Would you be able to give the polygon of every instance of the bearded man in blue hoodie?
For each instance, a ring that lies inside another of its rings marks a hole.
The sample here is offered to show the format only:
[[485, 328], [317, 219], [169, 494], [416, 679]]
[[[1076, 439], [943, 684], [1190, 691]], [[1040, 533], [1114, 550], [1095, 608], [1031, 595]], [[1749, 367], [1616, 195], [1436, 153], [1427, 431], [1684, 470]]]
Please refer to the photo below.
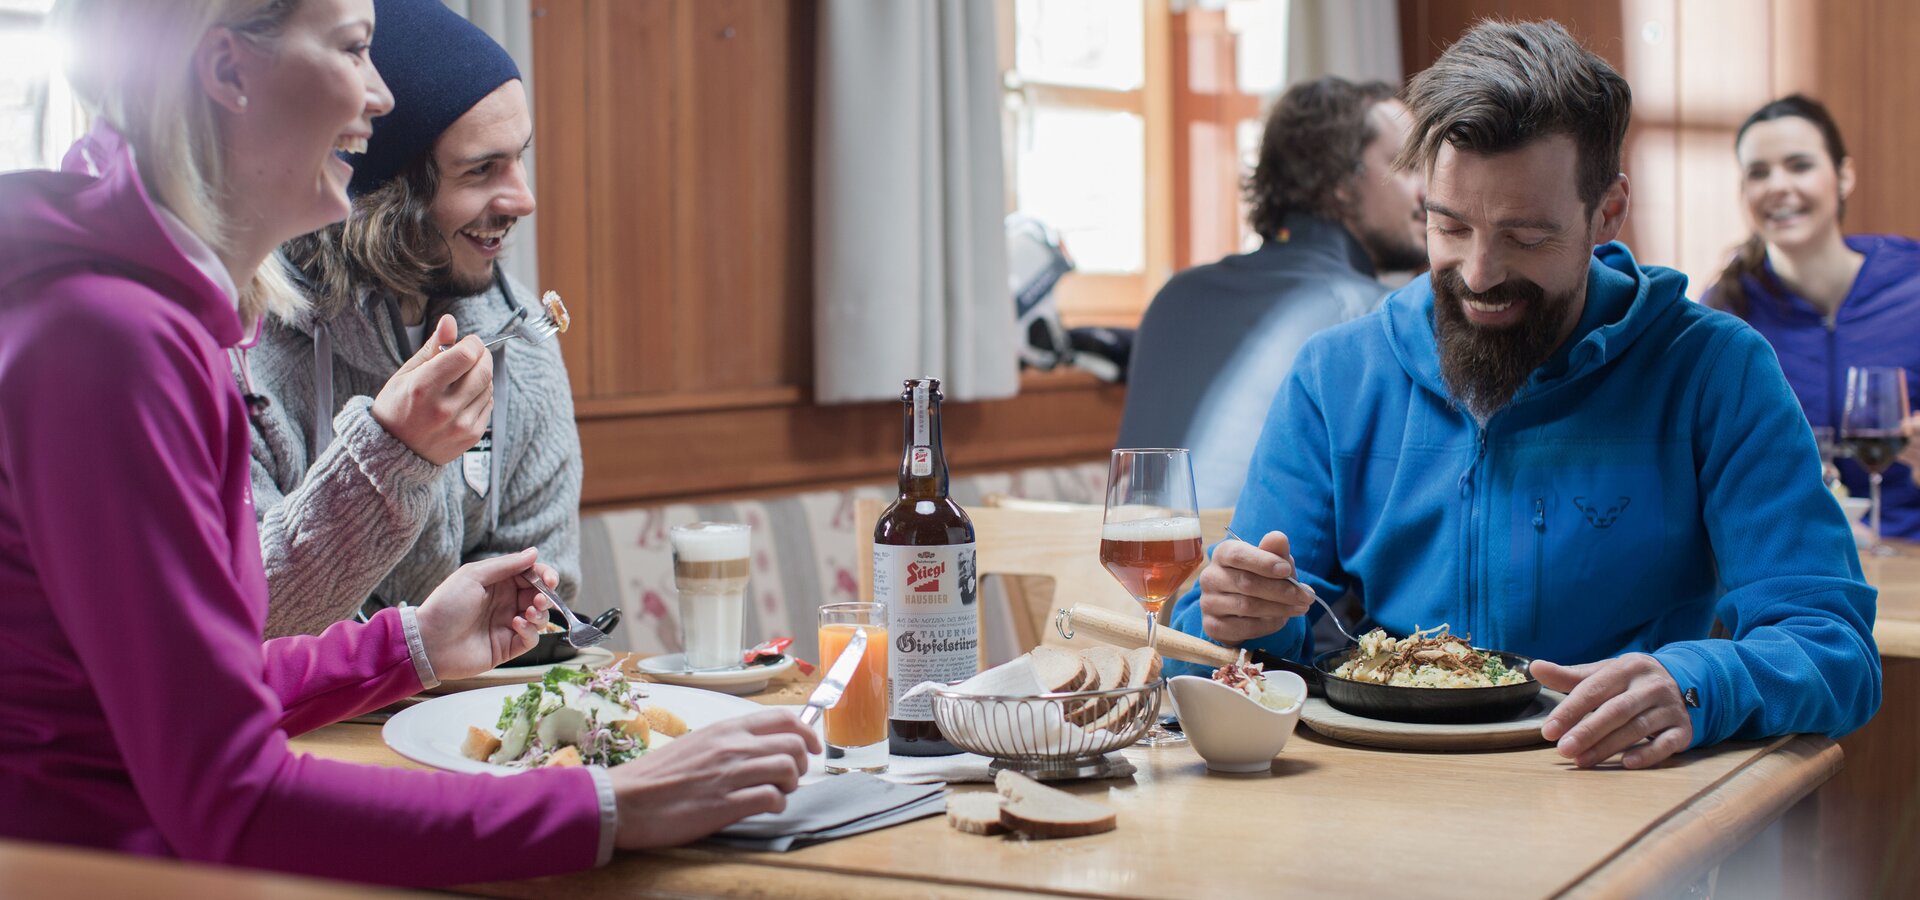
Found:
[[[1538, 681], [1569, 694], [1541, 731], [1581, 768], [1621, 755], [1626, 768], [1648, 767], [1693, 746], [1797, 732], [1846, 733], [1866, 722], [1880, 703], [1880, 666], [1871, 631], [1877, 592], [1864, 581], [1847, 520], [1823, 485], [1813, 436], [1766, 341], [1738, 319], [1688, 302], [1682, 274], [1638, 264], [1616, 238], [1628, 212], [1629, 186], [1619, 161], [1631, 103], [1626, 80], [1554, 23], [1486, 23], [1468, 32], [1412, 83], [1408, 98], [1415, 124], [1399, 165], [1427, 164], [1429, 275], [1392, 294], [1381, 311], [1311, 339], [1270, 410], [1233, 518], [1235, 533], [1265, 535], [1257, 546], [1229, 540], [1172, 615], [1180, 631], [1303, 659], [1311, 655], [1308, 588], [1330, 599], [1354, 592], [1369, 622], [1398, 635], [1445, 622], [1482, 645], [1534, 656]], [[1731, 637], [1708, 637], [1716, 617]]]

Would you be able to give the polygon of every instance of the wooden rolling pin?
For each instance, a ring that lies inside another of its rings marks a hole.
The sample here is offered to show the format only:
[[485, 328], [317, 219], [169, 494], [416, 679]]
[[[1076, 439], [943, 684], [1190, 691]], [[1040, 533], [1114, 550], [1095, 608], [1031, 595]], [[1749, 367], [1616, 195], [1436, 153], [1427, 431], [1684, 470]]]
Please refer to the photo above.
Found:
[[[1078, 632], [1085, 632], [1111, 643], [1130, 648], [1145, 646], [1147, 642], [1146, 623], [1143, 614], [1127, 614], [1095, 606], [1081, 604], [1059, 611], [1057, 625], [1063, 637]], [[1154, 641], [1156, 650], [1166, 657], [1192, 663], [1215, 666], [1226, 665], [1237, 661], [1239, 651], [1220, 646], [1165, 626], [1155, 628]]]

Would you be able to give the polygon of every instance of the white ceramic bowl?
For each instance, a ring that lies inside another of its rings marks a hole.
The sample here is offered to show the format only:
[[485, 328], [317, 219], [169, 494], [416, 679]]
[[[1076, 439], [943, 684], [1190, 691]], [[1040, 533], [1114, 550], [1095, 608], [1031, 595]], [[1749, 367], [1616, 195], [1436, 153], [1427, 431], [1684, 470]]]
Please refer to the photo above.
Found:
[[1237, 690], [1199, 676], [1179, 676], [1171, 679], [1170, 686], [1183, 731], [1211, 770], [1234, 773], [1257, 773], [1269, 771], [1273, 759], [1281, 752], [1297, 725], [1308, 688], [1301, 677], [1286, 671], [1265, 672], [1268, 688], [1294, 698], [1294, 704], [1283, 710], [1271, 710]]

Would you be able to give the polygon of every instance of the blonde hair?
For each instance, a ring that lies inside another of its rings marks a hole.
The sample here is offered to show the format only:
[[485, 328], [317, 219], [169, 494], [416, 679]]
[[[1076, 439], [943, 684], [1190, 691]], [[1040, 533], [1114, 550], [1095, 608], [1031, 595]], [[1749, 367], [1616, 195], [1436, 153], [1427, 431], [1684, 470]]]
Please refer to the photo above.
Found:
[[[229, 246], [236, 226], [226, 213], [226, 168], [214, 103], [199, 86], [194, 59], [204, 35], [219, 26], [261, 47], [271, 47], [303, 0], [62, 0], [54, 13], [56, 25], [67, 37], [72, 56], [68, 76], [87, 113], [112, 125], [133, 149], [141, 177], [150, 195], [217, 251]], [[243, 321], [252, 321], [267, 311], [282, 315], [303, 308], [305, 301], [279, 256], [270, 256], [240, 289], [239, 308]]]

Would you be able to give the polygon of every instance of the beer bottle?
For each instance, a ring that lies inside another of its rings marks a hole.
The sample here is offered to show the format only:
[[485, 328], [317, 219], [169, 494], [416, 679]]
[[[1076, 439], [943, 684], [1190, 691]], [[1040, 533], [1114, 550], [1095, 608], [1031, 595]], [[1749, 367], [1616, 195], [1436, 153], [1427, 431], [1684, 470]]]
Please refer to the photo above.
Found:
[[933, 718], [930, 696], [924, 695], [904, 700], [901, 695], [923, 681], [949, 682], [969, 678], [978, 672], [978, 631], [974, 528], [965, 512], [948, 496], [949, 478], [941, 441], [939, 380], [926, 378], [907, 380], [902, 394], [905, 447], [898, 478], [899, 496], [877, 520], [874, 535], [874, 599], [886, 605], [890, 637], [888, 734], [890, 753], [907, 756], [938, 756], [962, 752], [944, 738]]

